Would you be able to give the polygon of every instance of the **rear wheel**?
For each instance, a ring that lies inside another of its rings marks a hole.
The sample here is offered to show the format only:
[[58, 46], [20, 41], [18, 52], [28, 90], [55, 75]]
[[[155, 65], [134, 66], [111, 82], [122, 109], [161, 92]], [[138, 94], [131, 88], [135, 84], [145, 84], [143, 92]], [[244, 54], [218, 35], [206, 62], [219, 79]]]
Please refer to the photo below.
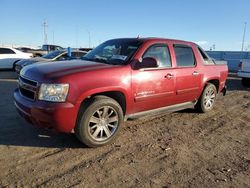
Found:
[[85, 144], [90, 147], [96, 147], [105, 145], [111, 142], [117, 135], [120, 129], [121, 125], [123, 121], [123, 112], [121, 107], [116, 101], [111, 98], [103, 96], [96, 96], [90, 103], [86, 109], [84, 109], [84, 112], [80, 113], [80, 120], [77, 124], [75, 130], [76, 135], [79, 140]]
[[197, 104], [196, 105], [196, 109], [200, 111], [201, 112], [205, 113], [213, 109], [215, 102], [217, 94], [217, 90], [215, 86], [216, 85], [214, 85], [210, 83], [208, 83], [203, 91], [203, 92]]
[[248, 87], [250, 87], [250, 78], [242, 78], [241, 82], [243, 86]]

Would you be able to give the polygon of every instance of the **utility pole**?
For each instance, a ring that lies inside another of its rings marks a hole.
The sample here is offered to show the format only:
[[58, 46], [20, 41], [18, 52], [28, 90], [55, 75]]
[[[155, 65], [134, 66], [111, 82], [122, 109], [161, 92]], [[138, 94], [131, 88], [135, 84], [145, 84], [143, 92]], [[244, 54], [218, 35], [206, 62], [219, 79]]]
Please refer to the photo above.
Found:
[[76, 25], [75, 32], [76, 48], [78, 48], [79, 32], [79, 28], [78, 25]]
[[245, 50], [244, 49], [245, 36], [247, 23], [246, 21], [244, 24], [244, 30], [243, 35], [242, 46], [241, 51]]
[[53, 33], [53, 45], [55, 45], [54, 36], [54, 30]]
[[44, 44], [47, 44], [48, 42], [47, 36], [47, 32], [46, 27], [47, 29], [48, 25], [46, 21], [44, 21], [42, 25], [42, 26], [44, 30]]

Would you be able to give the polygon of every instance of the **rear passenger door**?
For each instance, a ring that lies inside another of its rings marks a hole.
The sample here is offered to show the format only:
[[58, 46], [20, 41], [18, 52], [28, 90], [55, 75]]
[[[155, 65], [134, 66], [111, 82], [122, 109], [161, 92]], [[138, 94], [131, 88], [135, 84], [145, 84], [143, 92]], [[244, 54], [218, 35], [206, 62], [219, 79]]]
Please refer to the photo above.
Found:
[[185, 45], [174, 44], [174, 46], [173, 46], [176, 59], [176, 90], [177, 100], [179, 103], [191, 101], [199, 98], [201, 85], [201, 75], [198, 68], [193, 49], [191, 46]]

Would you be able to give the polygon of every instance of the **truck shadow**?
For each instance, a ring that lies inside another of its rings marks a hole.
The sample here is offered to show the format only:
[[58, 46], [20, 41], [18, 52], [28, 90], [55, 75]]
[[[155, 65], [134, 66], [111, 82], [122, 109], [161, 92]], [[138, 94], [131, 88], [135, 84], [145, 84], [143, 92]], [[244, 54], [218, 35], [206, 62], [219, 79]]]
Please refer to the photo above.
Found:
[[[13, 146], [30, 147], [49, 148], [87, 148], [87, 146], [86, 146], [79, 141], [77, 139], [73, 134], [65, 134], [53, 132], [35, 128], [30, 125], [25, 125], [25, 121], [19, 126], [23, 126], [21, 128], [19, 127], [11, 127], [11, 128], [8, 132], [1, 136], [0, 141], [0, 145]], [[1, 126], [1, 132], [4, 132], [8, 130], [3, 130], [7, 128], [5, 128]]]

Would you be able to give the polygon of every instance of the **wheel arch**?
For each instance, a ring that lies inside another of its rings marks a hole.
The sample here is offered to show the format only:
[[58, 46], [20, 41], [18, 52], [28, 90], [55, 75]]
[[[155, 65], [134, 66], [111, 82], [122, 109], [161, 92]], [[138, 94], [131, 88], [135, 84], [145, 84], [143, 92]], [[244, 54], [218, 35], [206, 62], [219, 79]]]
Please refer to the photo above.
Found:
[[220, 82], [218, 78], [213, 78], [215, 79], [210, 79], [206, 81], [203, 87], [203, 91], [208, 84], [212, 84], [216, 87], [217, 91], [218, 94], [219, 92]]
[[89, 105], [92, 101], [94, 97], [99, 96], [103, 96], [111, 98], [115, 100], [121, 107], [123, 111], [124, 116], [125, 115], [127, 110], [127, 98], [124, 92], [117, 90], [110, 90], [112, 91], [95, 92], [91, 93], [93, 94], [89, 94], [81, 99], [80, 100], [79, 111], [81, 111]]

